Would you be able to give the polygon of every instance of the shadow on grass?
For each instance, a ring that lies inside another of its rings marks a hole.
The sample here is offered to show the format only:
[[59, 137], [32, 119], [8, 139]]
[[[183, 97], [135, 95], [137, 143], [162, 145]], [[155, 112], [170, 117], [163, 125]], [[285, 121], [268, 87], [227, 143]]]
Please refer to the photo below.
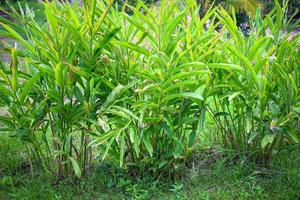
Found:
[[300, 199], [300, 150], [299, 145], [280, 153], [268, 169], [264, 168], [259, 168], [252, 162], [240, 158], [231, 163], [233, 156], [221, 150], [210, 148], [196, 152], [185, 165], [180, 168], [177, 181], [162, 178], [158, 180], [150, 176], [140, 177], [133, 177], [118, 169], [108, 164], [94, 165], [90, 173], [84, 179], [80, 180], [70, 178], [60, 179], [56, 177], [47, 176], [37, 171], [31, 174], [25, 157], [22, 153], [21, 145], [13, 138], [6, 137], [1, 136], [0, 141], [0, 195], [1, 199], [95, 199], [210, 199]]

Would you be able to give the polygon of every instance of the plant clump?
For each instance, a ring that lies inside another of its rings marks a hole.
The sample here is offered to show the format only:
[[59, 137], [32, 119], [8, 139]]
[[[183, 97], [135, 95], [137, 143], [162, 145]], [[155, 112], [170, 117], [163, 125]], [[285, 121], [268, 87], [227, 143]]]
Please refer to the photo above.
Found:
[[286, 13], [287, 4], [280, 5], [277, 0], [275, 9], [263, 18], [258, 11], [256, 17], [251, 20], [251, 29], [249, 35], [245, 36], [238, 27], [234, 12], [230, 13], [221, 7], [215, 7], [208, 10], [203, 17], [199, 17], [198, 6], [195, 1], [189, 0], [184, 2], [163, 0], [158, 7], [149, 7], [139, 0], [136, 6], [125, 5], [132, 10], [132, 14], [128, 14], [112, 1], [89, 1], [85, 0], [82, 7], [56, 1], [43, 3], [45, 21], [37, 21], [34, 13], [30, 8], [9, 13], [16, 23], [0, 17], [1, 29], [0, 36], [10, 38], [11, 43], [5, 44], [2, 50], [11, 56], [11, 62], [0, 62], [0, 107], [9, 113], [0, 115], [1, 131], [9, 132], [24, 143], [31, 167], [38, 164], [47, 173], [66, 176], [75, 174], [79, 178], [85, 175], [91, 163], [105, 160], [121, 168], [132, 171], [137, 175], [148, 173], [158, 176], [164, 174], [170, 175], [175, 174], [180, 164], [186, 162], [196, 146], [201, 143], [206, 121], [213, 120], [214, 128], [208, 133], [214, 135], [218, 144], [246, 155], [263, 163], [268, 163], [276, 153], [293, 143], [299, 143], [300, 89], [300, 34], [290, 35]]

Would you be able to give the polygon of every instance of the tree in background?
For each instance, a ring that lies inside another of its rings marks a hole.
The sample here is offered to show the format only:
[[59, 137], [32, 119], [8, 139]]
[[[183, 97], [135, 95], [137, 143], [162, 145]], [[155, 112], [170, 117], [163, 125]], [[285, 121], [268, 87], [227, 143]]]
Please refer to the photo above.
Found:
[[262, 4], [256, 0], [215, 0], [217, 1], [209, 0], [197, 0], [197, 2], [200, 6], [199, 14], [201, 18], [203, 16], [211, 6], [216, 5], [214, 6], [221, 5], [228, 9], [234, 8], [237, 12], [244, 12], [252, 16], [254, 16], [256, 12], [256, 10], [262, 6]]
[[[288, 6], [286, 11], [287, 11], [289, 17], [290, 17], [295, 14], [294, 18], [295, 20], [300, 19], [300, 15], [299, 11], [300, 5], [300, 1], [298, 0], [289, 0], [288, 2]], [[274, 0], [265, 0], [263, 1], [264, 7], [264, 13], [267, 13], [271, 11], [274, 6]], [[287, 2], [287, 0], [279, 0], [279, 3], [284, 4], [282, 3]]]

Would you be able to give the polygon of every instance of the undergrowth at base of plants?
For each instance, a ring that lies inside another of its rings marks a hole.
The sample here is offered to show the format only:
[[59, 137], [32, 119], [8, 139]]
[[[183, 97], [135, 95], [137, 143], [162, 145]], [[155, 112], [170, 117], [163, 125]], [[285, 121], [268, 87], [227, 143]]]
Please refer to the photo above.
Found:
[[94, 164], [89, 175], [80, 180], [73, 177], [67, 177], [63, 179], [51, 176], [46, 176], [42, 171], [36, 170], [33, 175], [26, 166], [26, 157], [18, 156], [22, 150], [18, 149], [18, 144], [14, 139], [1, 137], [0, 140], [3, 145], [0, 151], [0, 195], [2, 200], [17, 199], [62, 199], [67, 200], [76, 199], [201, 199], [199, 200], [213, 199], [295, 199], [299, 198], [300, 171], [300, 149], [299, 145], [281, 152], [272, 163], [269, 168], [261, 168], [251, 161], [241, 159], [230, 162], [234, 157], [232, 153], [224, 153], [224, 151], [210, 148], [205, 150], [201, 149], [197, 152], [187, 166], [181, 169], [178, 174], [182, 175], [175, 180], [163, 178], [158, 179], [152, 176], [137, 177], [106, 164]]

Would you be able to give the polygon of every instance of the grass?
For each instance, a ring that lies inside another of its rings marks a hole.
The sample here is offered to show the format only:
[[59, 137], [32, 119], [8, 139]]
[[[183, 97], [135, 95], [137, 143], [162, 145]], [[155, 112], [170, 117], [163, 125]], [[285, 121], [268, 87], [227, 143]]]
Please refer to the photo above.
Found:
[[281, 152], [278, 157], [274, 160], [269, 169], [259, 168], [249, 161], [237, 160], [232, 165], [233, 154], [225, 156], [224, 151], [219, 151], [215, 154], [210, 153], [206, 155], [194, 156], [193, 159], [196, 164], [192, 167], [187, 165], [180, 171], [182, 175], [174, 181], [167, 180], [162, 178], [158, 180], [150, 177], [149, 176], [137, 179], [121, 171], [115, 170], [112, 174], [112, 168], [106, 164], [94, 165], [90, 175], [86, 178], [80, 181], [71, 178], [61, 179], [53, 176], [49, 177], [44, 174], [37, 171], [31, 174], [18, 143], [14, 139], [7, 136], [0, 136], [0, 142], [1, 146], [0, 151], [0, 196], [2, 200], [15, 199], [122, 199], [219, 199], [296, 199], [300, 198], [300, 146], [295, 146], [291, 149]]

